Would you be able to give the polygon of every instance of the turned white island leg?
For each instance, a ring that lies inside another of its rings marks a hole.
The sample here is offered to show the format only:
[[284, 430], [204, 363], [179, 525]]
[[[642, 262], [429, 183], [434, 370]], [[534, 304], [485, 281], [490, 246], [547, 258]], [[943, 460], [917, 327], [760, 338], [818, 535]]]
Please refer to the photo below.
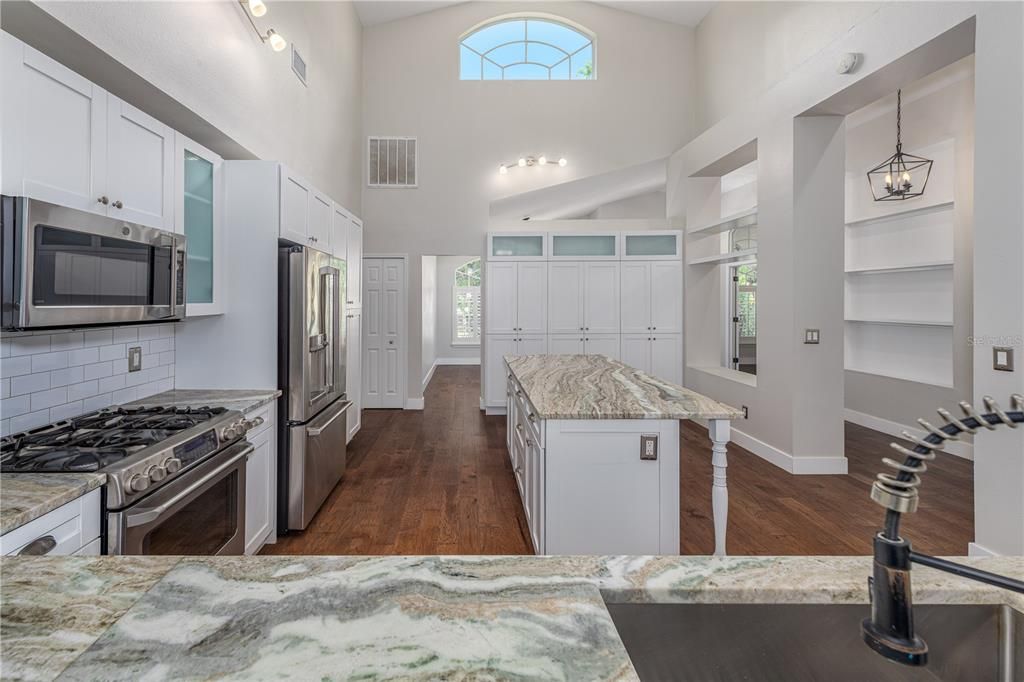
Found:
[[709, 433], [712, 443], [712, 463], [713, 469], [712, 502], [715, 542], [714, 555], [719, 556], [726, 556], [726, 537], [728, 510], [727, 470], [727, 450], [726, 446], [730, 438], [730, 421], [725, 419], [710, 419], [709, 424]]

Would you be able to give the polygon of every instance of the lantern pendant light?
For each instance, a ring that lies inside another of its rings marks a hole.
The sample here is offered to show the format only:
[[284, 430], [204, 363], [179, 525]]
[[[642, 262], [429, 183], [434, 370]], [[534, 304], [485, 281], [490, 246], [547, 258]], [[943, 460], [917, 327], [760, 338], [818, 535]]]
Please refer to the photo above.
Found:
[[896, 153], [867, 173], [870, 188], [875, 201], [904, 200], [924, 195], [933, 162], [934, 161], [903, 152], [901, 140], [901, 90], [897, 90], [897, 130]]

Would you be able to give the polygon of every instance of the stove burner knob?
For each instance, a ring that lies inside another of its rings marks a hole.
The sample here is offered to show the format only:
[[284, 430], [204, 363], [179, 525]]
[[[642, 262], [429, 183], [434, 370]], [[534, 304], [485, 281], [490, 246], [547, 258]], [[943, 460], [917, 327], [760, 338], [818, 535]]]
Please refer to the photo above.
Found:
[[235, 429], [233, 425], [228, 427], [222, 432], [222, 436], [224, 440], [231, 440], [235, 438], [237, 434]]
[[135, 474], [128, 480], [128, 486], [132, 492], [141, 492], [147, 489], [150, 484], [150, 480], [148, 476], [140, 474]]
[[158, 482], [162, 480], [166, 477], [167, 473], [166, 469], [162, 466], [158, 465], [154, 465], [147, 470], [146, 475], [151, 482]]
[[169, 475], [175, 473], [181, 469], [182, 464], [180, 459], [172, 457], [169, 457], [162, 462], [162, 467], [166, 470]]

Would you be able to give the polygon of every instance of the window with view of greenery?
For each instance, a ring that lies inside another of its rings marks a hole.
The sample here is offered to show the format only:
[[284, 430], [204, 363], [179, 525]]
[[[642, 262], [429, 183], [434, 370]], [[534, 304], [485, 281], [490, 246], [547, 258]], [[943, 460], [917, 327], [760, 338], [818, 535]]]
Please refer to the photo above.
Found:
[[730, 268], [731, 290], [731, 312], [732, 318], [729, 354], [732, 368], [750, 374], [756, 374], [757, 325], [756, 320], [757, 294], [757, 263], [744, 263], [735, 265]]
[[591, 80], [596, 78], [594, 63], [594, 47], [592, 38], [579, 30], [554, 20], [543, 18], [515, 18], [495, 21], [465, 35], [460, 43], [460, 80]]
[[480, 344], [481, 328], [481, 260], [477, 258], [466, 263], [455, 270], [452, 299], [453, 303], [453, 323], [452, 344], [457, 345], [476, 345]]

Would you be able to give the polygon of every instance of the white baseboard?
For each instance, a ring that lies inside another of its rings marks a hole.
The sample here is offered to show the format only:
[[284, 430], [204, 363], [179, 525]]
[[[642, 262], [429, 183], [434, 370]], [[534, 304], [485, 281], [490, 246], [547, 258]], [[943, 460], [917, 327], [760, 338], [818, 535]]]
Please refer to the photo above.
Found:
[[485, 406], [484, 401], [482, 395], [479, 400], [479, 408], [482, 412], [483, 411], [485, 410]]
[[435, 361], [435, 365], [480, 365], [480, 357], [448, 357], [446, 358], [439, 358]]
[[431, 380], [438, 365], [438, 363], [435, 359], [435, 361], [431, 366], [424, 377], [422, 383], [422, 391], [426, 392], [425, 391], [430, 381]]
[[970, 542], [968, 546], [968, 556], [975, 557], [996, 556], [1000, 556], [1000, 554], [976, 543]]
[[848, 461], [844, 456], [797, 457], [785, 452], [733, 427], [730, 434], [731, 441], [789, 473], [800, 475], [839, 474], [848, 474]]
[[405, 405], [404, 410], [424, 410], [424, 397], [418, 398], [408, 398]]
[[[844, 417], [846, 421], [902, 439], [901, 432], [905, 430], [912, 434], [919, 435], [926, 435], [918, 426], [909, 426], [850, 409], [844, 409]], [[947, 441], [943, 451], [968, 460], [973, 460], [973, 445], [965, 442]]]

